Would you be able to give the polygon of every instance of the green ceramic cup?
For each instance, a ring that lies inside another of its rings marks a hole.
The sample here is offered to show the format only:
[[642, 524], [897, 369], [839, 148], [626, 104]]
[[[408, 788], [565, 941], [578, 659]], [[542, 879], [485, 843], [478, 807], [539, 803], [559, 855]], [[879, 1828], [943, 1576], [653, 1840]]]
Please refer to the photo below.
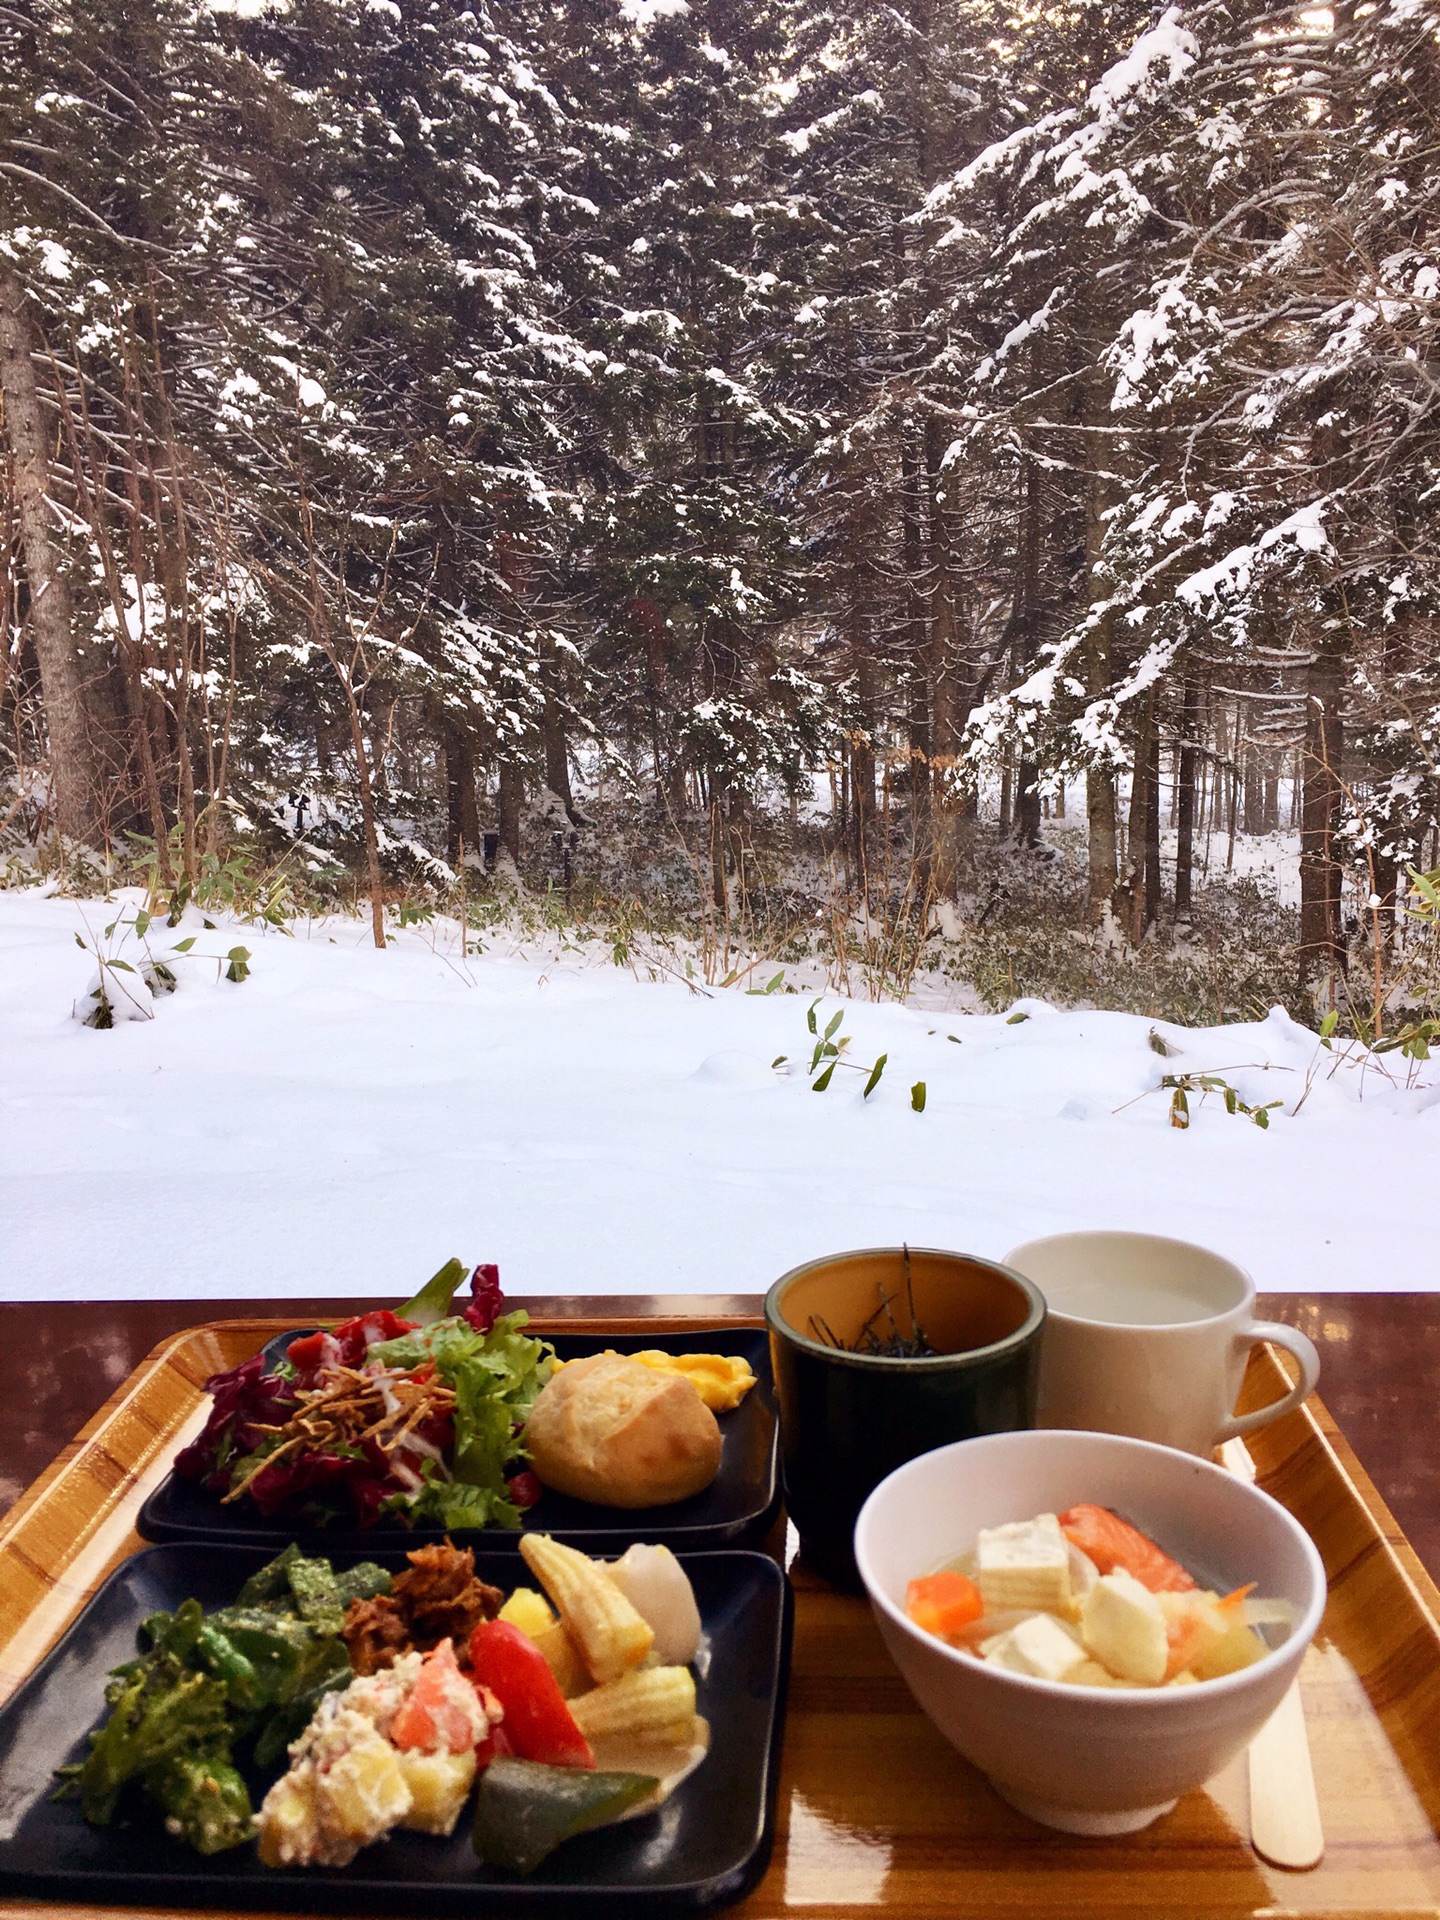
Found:
[[[1034, 1426], [1045, 1301], [1031, 1281], [997, 1263], [955, 1253], [911, 1248], [887, 1248], [837, 1254], [799, 1266], [778, 1279], [766, 1295], [765, 1308], [779, 1408], [785, 1498], [807, 1565], [838, 1586], [860, 1591], [851, 1538], [860, 1508], [875, 1486], [903, 1462], [957, 1440]], [[910, 1302], [934, 1355], [898, 1359], [850, 1351], [879, 1308], [876, 1332], [912, 1334]]]

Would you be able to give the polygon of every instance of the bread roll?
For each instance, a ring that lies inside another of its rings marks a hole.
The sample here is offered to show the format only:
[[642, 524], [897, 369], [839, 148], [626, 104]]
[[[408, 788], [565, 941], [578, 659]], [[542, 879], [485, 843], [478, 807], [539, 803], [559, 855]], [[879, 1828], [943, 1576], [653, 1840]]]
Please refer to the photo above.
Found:
[[574, 1497], [623, 1508], [639, 1508], [682, 1500], [709, 1485], [720, 1469], [722, 1441], [718, 1423], [688, 1379], [657, 1372], [621, 1354], [601, 1353], [568, 1364], [542, 1389], [527, 1420], [524, 1437], [533, 1470], [545, 1485]]

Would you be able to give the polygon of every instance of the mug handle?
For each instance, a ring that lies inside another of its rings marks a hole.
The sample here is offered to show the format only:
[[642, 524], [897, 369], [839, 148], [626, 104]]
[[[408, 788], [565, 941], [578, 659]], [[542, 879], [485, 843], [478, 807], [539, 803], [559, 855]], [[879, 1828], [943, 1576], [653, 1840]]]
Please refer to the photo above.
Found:
[[1264, 1340], [1283, 1348], [1295, 1357], [1300, 1366], [1300, 1379], [1283, 1397], [1261, 1408], [1243, 1415], [1231, 1416], [1220, 1433], [1217, 1444], [1249, 1434], [1296, 1409], [1316, 1388], [1320, 1371], [1320, 1359], [1314, 1343], [1302, 1332], [1285, 1324], [1256, 1321], [1247, 1328], [1244, 1337], [1251, 1346]]

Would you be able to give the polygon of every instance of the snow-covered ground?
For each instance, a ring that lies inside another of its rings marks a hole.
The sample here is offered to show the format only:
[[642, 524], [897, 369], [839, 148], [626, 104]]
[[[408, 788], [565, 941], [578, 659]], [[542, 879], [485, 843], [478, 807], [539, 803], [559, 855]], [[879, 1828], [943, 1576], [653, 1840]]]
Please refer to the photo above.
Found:
[[[1195, 1031], [1160, 1027], [1175, 1054], [1161, 1059], [1144, 1018], [1021, 1004], [1024, 1020], [825, 1000], [821, 1021], [841, 1010], [860, 1063], [888, 1053], [885, 1075], [868, 1103], [853, 1072], [817, 1096], [808, 1081], [807, 997], [650, 983], [608, 963], [496, 941], [462, 961], [455, 929], [411, 928], [380, 953], [357, 922], [318, 923], [291, 936], [251, 927], [156, 929], [155, 953], [194, 932], [195, 953], [175, 964], [182, 984], [148, 1019], [97, 1032], [71, 1018], [95, 965], [76, 945], [136, 902], [86, 903], [0, 892], [0, 1296], [64, 1298], [406, 1293], [450, 1256], [497, 1260], [512, 1294], [760, 1291], [791, 1264], [831, 1250], [905, 1241], [997, 1255], [1034, 1234], [1091, 1226], [1137, 1227], [1197, 1240], [1241, 1261], [1264, 1289], [1416, 1289], [1440, 1284], [1430, 1203], [1440, 1142], [1440, 1063], [1410, 1087], [1336, 1062], [1280, 1011], [1261, 1023]], [[1219, 1072], [1248, 1102], [1285, 1101], [1266, 1132], [1196, 1095], [1188, 1133], [1170, 1127], [1164, 1072]], [[209, 958], [240, 941], [252, 952], [252, 977], [232, 986]], [[910, 1087], [923, 1079], [928, 1104], [912, 1112]]]

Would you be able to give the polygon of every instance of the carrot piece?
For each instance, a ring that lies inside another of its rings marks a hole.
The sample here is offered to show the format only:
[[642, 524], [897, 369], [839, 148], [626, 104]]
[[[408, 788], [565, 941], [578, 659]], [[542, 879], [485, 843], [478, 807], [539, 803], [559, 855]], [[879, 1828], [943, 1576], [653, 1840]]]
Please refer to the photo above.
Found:
[[1192, 1659], [1203, 1643], [1205, 1636], [1205, 1625], [1192, 1609], [1179, 1617], [1167, 1621], [1167, 1661], [1165, 1677], [1168, 1681], [1177, 1673], [1191, 1665]]
[[1179, 1592], [1193, 1590], [1197, 1583], [1183, 1567], [1144, 1534], [1109, 1510], [1083, 1502], [1059, 1516], [1061, 1528], [1070, 1542], [1087, 1555], [1103, 1576], [1121, 1567], [1152, 1592]]
[[965, 1575], [953, 1570], [943, 1571], [908, 1582], [905, 1611], [915, 1625], [942, 1638], [948, 1638], [982, 1616], [984, 1610], [982, 1597], [976, 1584]]

